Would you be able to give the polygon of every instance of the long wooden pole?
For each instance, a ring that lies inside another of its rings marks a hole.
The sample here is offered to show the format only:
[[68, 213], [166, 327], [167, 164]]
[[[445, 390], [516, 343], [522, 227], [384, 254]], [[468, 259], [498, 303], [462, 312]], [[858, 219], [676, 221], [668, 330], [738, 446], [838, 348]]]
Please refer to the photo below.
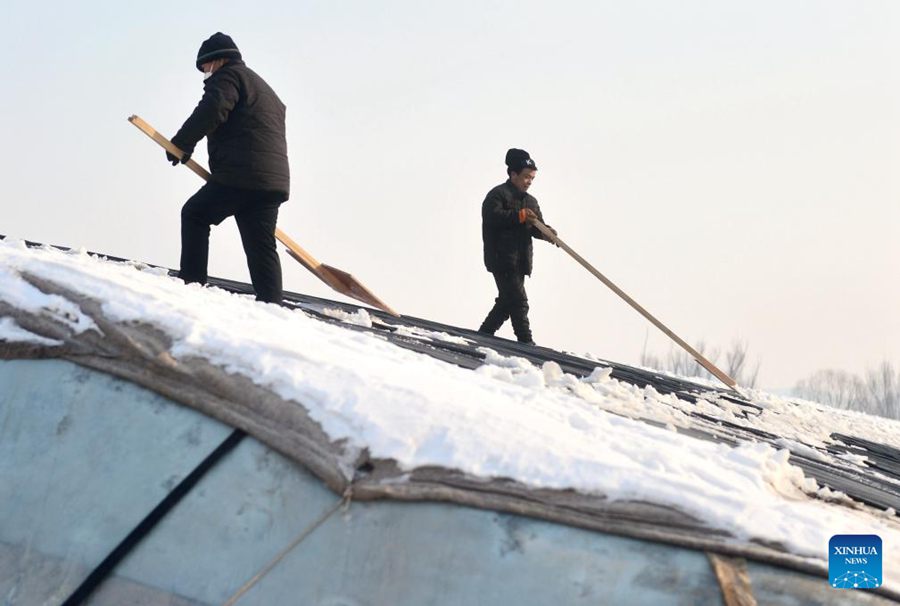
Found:
[[540, 221], [534, 220], [532, 224], [550, 241], [557, 245], [565, 251], [579, 263], [637, 311], [685, 350], [704, 368], [732, 389], [736, 389], [736, 381], [716, 366], [699, 352], [678, 336], [604, 275], [577, 253]]

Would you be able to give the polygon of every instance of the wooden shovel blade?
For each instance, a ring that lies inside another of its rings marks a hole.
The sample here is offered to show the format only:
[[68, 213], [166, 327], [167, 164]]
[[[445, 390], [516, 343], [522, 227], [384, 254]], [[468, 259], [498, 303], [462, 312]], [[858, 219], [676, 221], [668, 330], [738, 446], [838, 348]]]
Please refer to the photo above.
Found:
[[336, 289], [344, 294], [382, 310], [396, 317], [400, 317], [398, 313], [382, 301], [352, 275], [344, 271], [322, 263], [321, 269], [330, 274], [332, 280], [340, 283], [340, 288]]
[[304, 258], [287, 247], [286, 252], [310, 271], [331, 288], [340, 293], [397, 317], [401, 317], [398, 313], [382, 301], [352, 275], [340, 269], [321, 263], [315, 266], [310, 265]]

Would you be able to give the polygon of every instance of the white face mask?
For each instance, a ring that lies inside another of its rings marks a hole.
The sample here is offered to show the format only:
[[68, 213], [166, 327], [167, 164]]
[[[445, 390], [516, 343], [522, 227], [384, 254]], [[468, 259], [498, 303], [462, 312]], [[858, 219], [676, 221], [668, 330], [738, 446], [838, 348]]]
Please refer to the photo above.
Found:
[[207, 71], [209, 72], [204, 72], [203, 79], [204, 81], [208, 79], [213, 73], [212, 71]]

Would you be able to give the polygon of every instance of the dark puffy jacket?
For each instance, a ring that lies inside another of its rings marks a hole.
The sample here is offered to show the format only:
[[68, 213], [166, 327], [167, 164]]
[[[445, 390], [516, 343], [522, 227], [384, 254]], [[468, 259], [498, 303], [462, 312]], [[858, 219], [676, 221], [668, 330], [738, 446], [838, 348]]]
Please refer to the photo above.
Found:
[[533, 196], [519, 190], [508, 181], [490, 190], [482, 204], [482, 233], [484, 248], [484, 261], [487, 271], [494, 273], [514, 271], [524, 275], [531, 275], [533, 254], [532, 237], [545, 239], [537, 228], [519, 222], [519, 211], [524, 208], [531, 208], [543, 223], [543, 217], [537, 201]]
[[221, 184], [240, 188], [281, 192], [285, 201], [289, 194], [289, 170], [285, 130], [285, 106], [267, 83], [240, 60], [231, 60], [213, 73], [204, 83], [204, 95], [191, 115], [172, 139], [173, 143], [184, 151], [192, 153], [196, 145], [203, 137], [207, 137], [211, 180]]

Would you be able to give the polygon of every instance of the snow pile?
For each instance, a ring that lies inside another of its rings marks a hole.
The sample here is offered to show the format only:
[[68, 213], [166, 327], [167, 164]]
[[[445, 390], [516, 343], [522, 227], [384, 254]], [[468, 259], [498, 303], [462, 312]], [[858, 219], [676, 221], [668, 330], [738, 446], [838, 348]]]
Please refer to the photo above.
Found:
[[[102, 302], [104, 313], [114, 321], [150, 323], [172, 337], [172, 356], [201, 356], [233, 373], [240, 373], [305, 408], [333, 440], [345, 439], [356, 449], [368, 448], [372, 457], [396, 460], [404, 470], [432, 464], [487, 478], [504, 476], [534, 487], [576, 490], [613, 499], [633, 499], [672, 506], [742, 538], [779, 543], [799, 555], [823, 560], [832, 533], [879, 534], [887, 545], [900, 545], [900, 528], [893, 518], [863, 507], [849, 507], [813, 497], [821, 488], [788, 460], [789, 451], [761, 443], [745, 443], [734, 448], [691, 437], [672, 429], [691, 425], [686, 410], [696, 410], [695, 404], [615, 380], [604, 367], [583, 379], [563, 373], [554, 362], [539, 368], [520, 358], [505, 358], [485, 349], [486, 364], [473, 372], [400, 348], [371, 332], [348, 330], [293, 310], [254, 302], [250, 296], [190, 285], [135, 264], [104, 262], [81, 252], [27, 249], [22, 243], [0, 241], [0, 303], [63, 319], [77, 332], [95, 328], [74, 303], [34, 288], [22, 276], [35, 276]], [[828, 419], [821, 408], [756, 393], [762, 412], [750, 419], [736, 406], [710, 399], [699, 404], [711, 413], [767, 428], [798, 444], [819, 445], [826, 441], [828, 433], [848, 429], [900, 446], [900, 423], [828, 409]], [[0, 321], [0, 340], [24, 341], [32, 337], [7, 318]], [[364, 311], [342, 315], [342, 320], [371, 325], [371, 318]], [[900, 555], [886, 553], [886, 574], [900, 570]], [[649, 418], [661, 426], [636, 419]]]
[[357, 312], [352, 314], [337, 308], [326, 308], [321, 312], [327, 316], [349, 324], [368, 328], [372, 328], [373, 325], [371, 317], [365, 309], [359, 308]]
[[438, 341], [463, 345], [471, 344], [470, 340], [443, 332], [432, 331], [413, 326], [399, 326], [393, 332], [398, 335], [426, 341]]

